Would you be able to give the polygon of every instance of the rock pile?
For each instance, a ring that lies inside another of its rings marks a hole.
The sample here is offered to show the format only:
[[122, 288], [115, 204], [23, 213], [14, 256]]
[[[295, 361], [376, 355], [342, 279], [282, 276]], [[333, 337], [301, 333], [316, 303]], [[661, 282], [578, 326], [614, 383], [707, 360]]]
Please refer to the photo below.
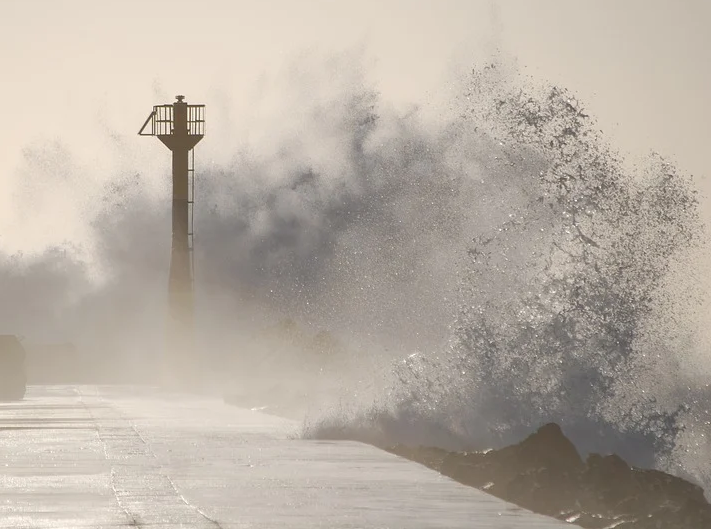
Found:
[[582, 527], [597, 529], [614, 527], [618, 529], [694, 529], [711, 528], [711, 506], [706, 500], [702, 489], [696, 485], [663, 472], [632, 467], [618, 456], [591, 454], [584, 462], [572, 442], [565, 436], [558, 425], [550, 422], [518, 444], [487, 452], [454, 453], [434, 448], [413, 448], [400, 445], [390, 448], [391, 452], [426, 465], [464, 484], [479, 488], [491, 494], [535, 512], [557, 518]]

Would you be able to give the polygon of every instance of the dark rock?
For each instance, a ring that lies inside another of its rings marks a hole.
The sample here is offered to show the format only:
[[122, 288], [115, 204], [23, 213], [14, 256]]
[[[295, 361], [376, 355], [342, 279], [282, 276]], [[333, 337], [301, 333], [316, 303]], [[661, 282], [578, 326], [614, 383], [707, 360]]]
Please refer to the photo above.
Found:
[[577, 477], [583, 469], [584, 464], [574, 445], [565, 436], [557, 424], [547, 424], [520, 443], [487, 454], [489, 459], [498, 460], [499, 470], [498, 481], [492, 489], [492, 493], [500, 492], [501, 496], [524, 507], [537, 510], [546, 514], [555, 515], [574, 504], [577, 493]]
[[635, 485], [630, 465], [617, 455], [603, 456], [596, 454], [592, 454], [587, 459], [586, 466], [580, 477], [582, 500], [593, 512], [607, 512], [612, 510], [625, 500], [629, 500], [634, 495]]
[[574, 446], [564, 435], [558, 425], [548, 423], [519, 444], [486, 453], [449, 454], [444, 457], [441, 467], [441, 472], [464, 484], [484, 489], [492, 494], [505, 498], [524, 507], [548, 514], [557, 514], [572, 503], [577, 490], [577, 477], [583, 467], [583, 462]]
[[[668, 517], [669, 513], [691, 512], [695, 511], [700, 513], [706, 511], [711, 515], [711, 508], [706, 501], [701, 487], [680, 478], [655, 470], [645, 470], [632, 467], [619, 457], [614, 455], [604, 457], [597, 454], [591, 454], [580, 480], [584, 490], [583, 495], [585, 503], [592, 509], [598, 512], [621, 513], [637, 516], [644, 514], [648, 515], [646, 520], [638, 520], [634, 525], [642, 527], [641, 523], [649, 524], [652, 519], [656, 521]], [[671, 522], [667, 520], [665, 528]]]
[[410, 447], [402, 444], [386, 449], [390, 452], [405, 458], [419, 463], [435, 470], [442, 472], [442, 464], [445, 458], [453, 454], [452, 453], [442, 449], [434, 447]]
[[518, 444], [503, 448], [495, 452], [491, 452], [491, 455], [508, 460], [518, 468], [547, 468], [554, 472], [567, 474], [580, 472], [584, 466], [583, 462], [574, 445], [563, 433], [558, 424], [550, 423], [543, 426], [531, 435]]
[[682, 479], [657, 470], [652, 470], [634, 469], [633, 474], [643, 493], [651, 497], [679, 503], [690, 502], [703, 504], [707, 503], [705, 498], [703, 489], [699, 486]]
[[462, 483], [482, 489], [489, 493], [533, 511], [555, 517], [573, 524], [593, 529], [612, 527], [620, 529], [694, 529], [711, 528], [711, 507], [706, 500], [701, 488], [687, 481], [656, 470], [635, 469], [617, 455], [591, 454], [584, 463], [574, 445], [565, 436], [558, 425], [547, 424], [518, 444], [487, 452], [452, 453], [433, 448], [411, 448], [400, 446], [393, 448], [393, 452], [426, 465]]

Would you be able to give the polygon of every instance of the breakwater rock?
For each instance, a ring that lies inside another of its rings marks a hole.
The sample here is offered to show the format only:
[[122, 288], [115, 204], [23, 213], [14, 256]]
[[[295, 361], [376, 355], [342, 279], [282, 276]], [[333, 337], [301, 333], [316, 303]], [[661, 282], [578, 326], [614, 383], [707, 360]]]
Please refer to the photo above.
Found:
[[457, 481], [486, 491], [491, 494], [535, 512], [551, 516], [587, 528], [646, 529], [692, 529], [711, 528], [711, 506], [706, 500], [701, 487], [682, 479], [660, 471], [632, 467], [617, 455], [590, 454], [585, 461], [557, 424], [551, 423], [543, 426], [520, 443], [497, 450], [457, 453], [434, 448], [398, 446], [390, 447], [389, 451], [428, 466]]

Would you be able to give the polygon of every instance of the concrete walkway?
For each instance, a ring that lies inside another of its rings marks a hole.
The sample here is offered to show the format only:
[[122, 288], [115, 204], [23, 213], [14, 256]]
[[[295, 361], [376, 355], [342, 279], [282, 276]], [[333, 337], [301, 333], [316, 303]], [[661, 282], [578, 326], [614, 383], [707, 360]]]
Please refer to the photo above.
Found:
[[566, 524], [535, 515], [474, 489], [462, 486], [424, 467], [360, 443], [298, 440], [298, 425], [290, 421], [228, 406], [213, 399], [164, 393], [146, 388], [112, 387], [32, 386], [23, 402], [0, 404], [0, 528], [115, 528], [119, 527], [178, 528], [389, 528], [461, 528], [542, 529], [562, 527]]

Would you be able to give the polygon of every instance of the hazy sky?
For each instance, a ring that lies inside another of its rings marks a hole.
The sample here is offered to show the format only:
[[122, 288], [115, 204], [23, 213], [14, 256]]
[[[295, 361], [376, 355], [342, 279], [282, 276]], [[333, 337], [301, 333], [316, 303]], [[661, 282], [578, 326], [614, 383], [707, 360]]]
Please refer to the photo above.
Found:
[[[248, 109], [262, 76], [272, 76], [297, 55], [362, 49], [368, 76], [386, 100], [405, 109], [409, 104], [447, 101], [455, 87], [448, 81], [453, 72], [465, 72], [497, 49], [514, 58], [531, 75], [563, 84], [578, 94], [621, 148], [640, 153], [652, 148], [675, 158], [684, 169], [700, 177], [710, 172], [706, 153], [711, 140], [711, 31], [711, 2], [688, 0], [565, 1], [385, 0], [334, 1], [322, 0], [205, 0], [189, 2], [185, 0], [0, 0], [0, 60], [3, 127], [0, 131], [4, 168], [0, 170], [6, 182], [14, 182], [31, 194], [24, 183], [22, 149], [59, 139], [71, 155], [73, 162], [100, 172], [108, 131], [129, 151], [145, 150], [147, 158], [123, 162], [139, 164], [163, 151], [159, 144], [134, 135], [154, 104], [172, 102], [174, 94], [186, 93], [189, 102], [208, 104], [208, 120], [219, 121], [219, 112], [229, 112], [234, 127], [247, 126], [239, 120]], [[0, 199], [0, 232], [19, 223], [7, 213], [11, 193]], [[207, 137], [202, 149], [216, 157], [225, 143]]]

